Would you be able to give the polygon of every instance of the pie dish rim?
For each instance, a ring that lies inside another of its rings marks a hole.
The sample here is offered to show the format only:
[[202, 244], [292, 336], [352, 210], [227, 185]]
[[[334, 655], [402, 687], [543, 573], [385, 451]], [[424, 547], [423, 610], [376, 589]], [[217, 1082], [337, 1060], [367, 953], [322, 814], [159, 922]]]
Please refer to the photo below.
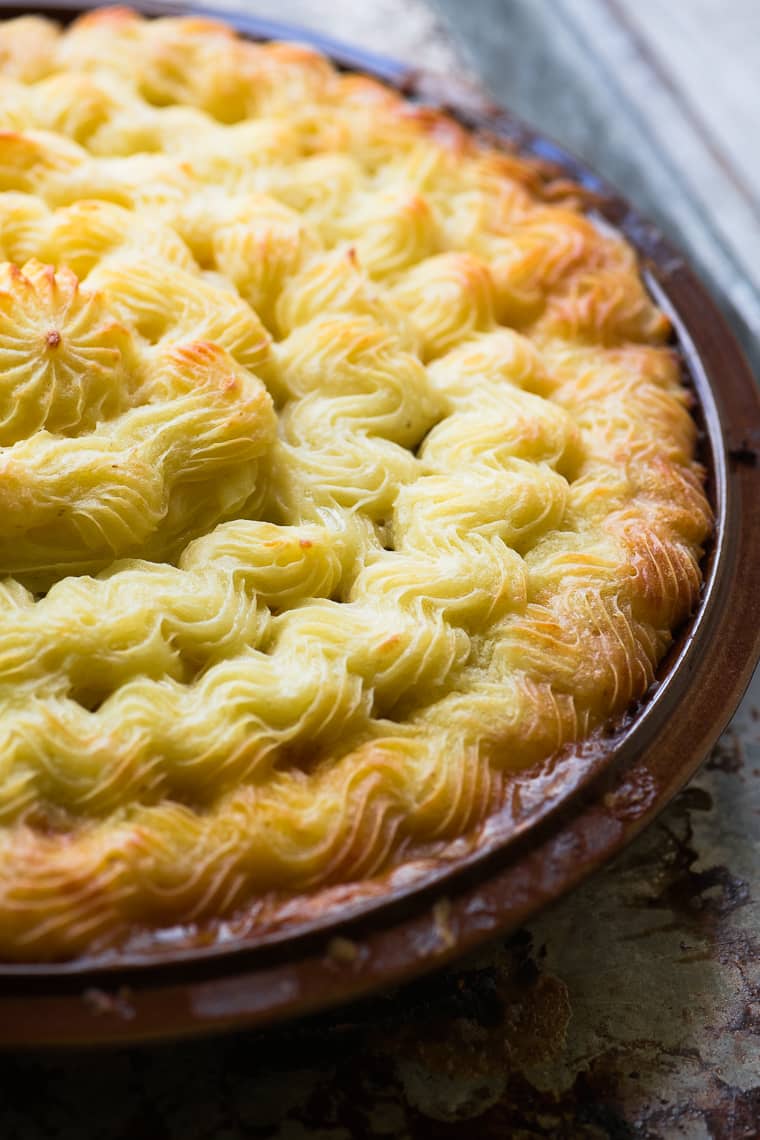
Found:
[[[708, 293], [670, 244], [611, 188], [561, 147], [464, 88], [445, 89], [441, 80], [313, 33], [228, 11], [189, 6], [183, 13], [222, 19], [250, 38], [286, 37], [308, 42], [345, 69], [364, 72], [423, 102], [433, 100], [462, 124], [507, 148], [551, 163], [585, 190], [590, 208], [620, 230], [641, 256], [645, 282], [676, 325], [679, 345], [696, 392], [709, 461], [716, 521], [701, 603], [660, 670], [657, 691], [623, 729], [593, 748], [593, 763], [580, 780], [540, 817], [506, 842], [436, 872], [407, 889], [389, 889], [383, 896], [266, 939], [220, 943], [201, 949], [179, 943], [154, 954], [131, 956], [118, 953], [57, 964], [0, 965], [0, 1043], [87, 1042], [167, 1036], [274, 1021], [340, 1002], [431, 969], [524, 920], [610, 858], [648, 822], [691, 777], [735, 709], [760, 651], [760, 481], [755, 463], [760, 441], [760, 402], [749, 367]], [[25, 8], [0, 3], [2, 18], [23, 13], [47, 15], [65, 21], [97, 5], [42, 2]], [[682, 728], [688, 747], [677, 761], [657, 762], [658, 742], [675, 739], [671, 721], [685, 718], [688, 695], [699, 707]], [[729, 632], [721, 669], [700, 659], [700, 651], [726, 628]], [[179, 15], [176, 6], [145, 2], [130, 5], [145, 15]]]

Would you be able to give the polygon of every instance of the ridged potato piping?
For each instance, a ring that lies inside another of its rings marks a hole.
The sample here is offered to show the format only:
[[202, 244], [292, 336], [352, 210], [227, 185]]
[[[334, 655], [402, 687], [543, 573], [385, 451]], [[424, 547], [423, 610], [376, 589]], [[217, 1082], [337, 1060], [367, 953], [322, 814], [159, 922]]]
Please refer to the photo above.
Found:
[[145, 20], [123, 9], [85, 15], [66, 31], [33, 16], [0, 24], [0, 957], [52, 961], [122, 944], [137, 932], [223, 918], [265, 900], [364, 881], [442, 841], [473, 833], [502, 802], [510, 778], [619, 717], [648, 690], [657, 665], [700, 592], [699, 558], [712, 523], [695, 454], [696, 431], [665, 318], [644, 291], [632, 249], [584, 215], [570, 192], [553, 204], [534, 164], [493, 151], [442, 115], [413, 106], [372, 80], [338, 73], [316, 53], [294, 45], [252, 45], [205, 19]]

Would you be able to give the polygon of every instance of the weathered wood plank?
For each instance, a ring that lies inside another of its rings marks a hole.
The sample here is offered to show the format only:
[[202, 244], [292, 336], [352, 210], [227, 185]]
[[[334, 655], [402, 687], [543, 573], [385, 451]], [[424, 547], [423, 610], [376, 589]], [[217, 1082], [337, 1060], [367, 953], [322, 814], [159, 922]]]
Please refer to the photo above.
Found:
[[607, 0], [620, 19], [627, 23], [663, 80], [669, 83], [684, 112], [700, 130], [707, 145], [747, 199], [760, 209], [760, 12], [757, 0], [690, 0], [664, 4], [659, 0]]

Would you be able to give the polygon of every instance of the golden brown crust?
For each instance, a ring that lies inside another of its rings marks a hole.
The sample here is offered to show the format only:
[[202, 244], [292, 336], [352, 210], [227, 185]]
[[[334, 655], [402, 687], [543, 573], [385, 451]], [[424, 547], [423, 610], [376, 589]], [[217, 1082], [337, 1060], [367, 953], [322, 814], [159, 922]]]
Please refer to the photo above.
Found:
[[88, 14], [66, 31], [33, 17], [0, 26], [0, 603], [0, 957], [55, 960], [120, 943], [136, 930], [220, 918], [268, 897], [363, 881], [437, 843], [473, 832], [501, 804], [508, 779], [620, 716], [647, 691], [662, 655], [699, 594], [701, 546], [710, 528], [687, 393], [667, 341], [668, 322], [645, 293], [631, 248], [564, 201], [552, 204], [534, 164], [490, 150], [442, 114], [412, 107], [372, 79], [337, 74], [317, 53], [292, 45], [249, 45], [218, 23], [193, 18], [146, 21], [124, 9]]

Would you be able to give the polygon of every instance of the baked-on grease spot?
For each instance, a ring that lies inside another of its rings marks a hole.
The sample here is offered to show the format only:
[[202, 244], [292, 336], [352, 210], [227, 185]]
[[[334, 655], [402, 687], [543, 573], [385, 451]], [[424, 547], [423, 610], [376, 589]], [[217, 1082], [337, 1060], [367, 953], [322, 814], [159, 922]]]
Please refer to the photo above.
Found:
[[707, 770], [718, 770], [728, 774], [736, 774], [742, 771], [745, 758], [740, 736], [729, 729], [719, 740], [712, 750], [706, 763]]
[[698, 923], [712, 923], [718, 918], [748, 904], [751, 898], [749, 884], [746, 880], [735, 875], [725, 866], [717, 865], [702, 871], [687, 870], [680, 876], [672, 880], [651, 905], [667, 905], [684, 917], [688, 917]]
[[751, 902], [750, 886], [747, 880], [735, 874], [725, 865], [717, 864], [698, 871], [693, 866], [701, 858], [694, 844], [693, 827], [690, 816], [693, 811], [708, 812], [715, 808], [709, 791], [697, 784], [692, 784], [681, 792], [674, 802], [671, 813], [680, 823], [679, 829], [671, 827], [665, 822], [654, 825], [665, 833], [666, 843], [670, 850], [667, 862], [667, 874], [658, 877], [656, 888], [652, 894], [641, 900], [640, 905], [653, 910], [670, 909], [679, 921], [686, 921], [691, 928], [713, 931], [723, 917]]

